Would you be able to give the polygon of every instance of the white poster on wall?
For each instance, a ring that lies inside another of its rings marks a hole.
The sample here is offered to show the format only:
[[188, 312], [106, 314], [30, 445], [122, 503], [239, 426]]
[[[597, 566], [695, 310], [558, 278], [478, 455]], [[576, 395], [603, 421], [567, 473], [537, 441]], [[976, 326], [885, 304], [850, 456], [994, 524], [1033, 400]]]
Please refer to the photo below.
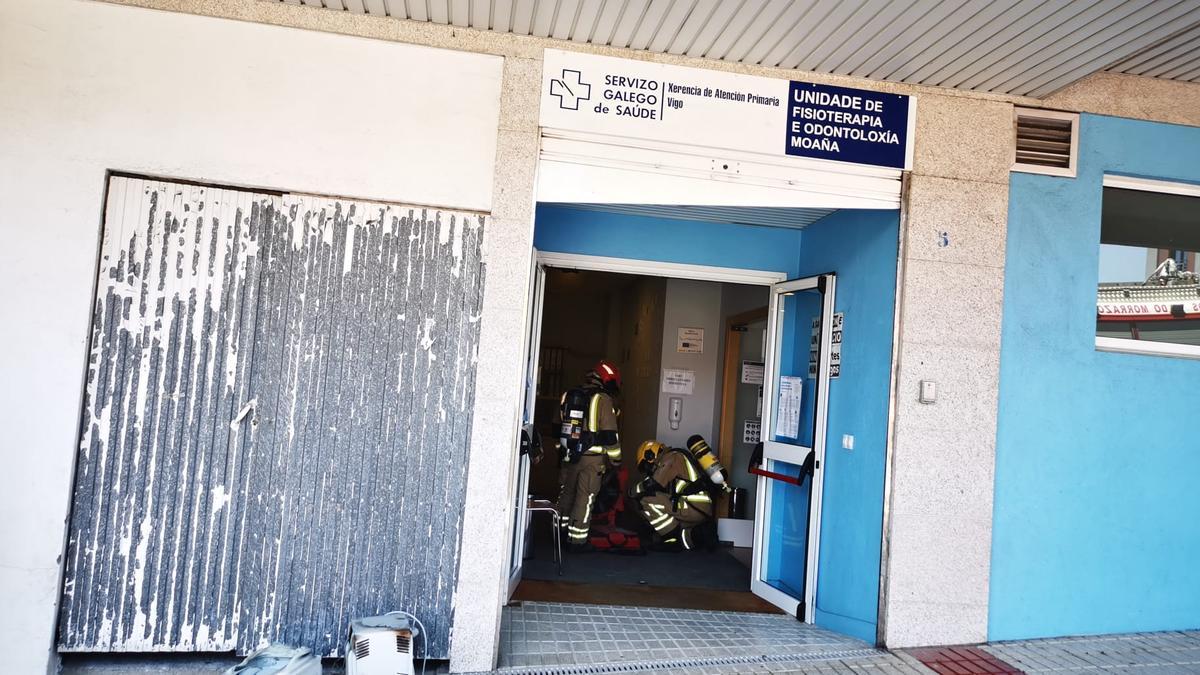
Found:
[[692, 395], [694, 391], [695, 379], [695, 370], [668, 368], [663, 370], [662, 388], [662, 392], [669, 394]]
[[843, 331], [843, 326], [844, 314], [840, 312], [833, 314], [831, 336], [830, 369], [830, 375], [831, 379], [837, 379], [840, 375], [841, 355], [842, 351]]
[[811, 318], [810, 347], [808, 369], [808, 373], [809, 377], [816, 377], [817, 371], [817, 365], [820, 342], [820, 316]]
[[677, 350], [678, 353], [703, 353], [704, 345], [704, 328], [682, 327], [678, 329]]

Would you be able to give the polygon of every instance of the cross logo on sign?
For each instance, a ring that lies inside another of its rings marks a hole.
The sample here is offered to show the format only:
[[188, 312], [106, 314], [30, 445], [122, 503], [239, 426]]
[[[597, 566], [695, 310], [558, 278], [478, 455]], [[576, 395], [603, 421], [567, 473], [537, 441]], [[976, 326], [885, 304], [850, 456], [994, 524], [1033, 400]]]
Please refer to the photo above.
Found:
[[551, 78], [550, 92], [552, 96], [558, 97], [561, 109], [578, 110], [579, 101], [586, 101], [590, 99], [590, 93], [591, 85], [582, 82], [580, 71], [564, 69], [561, 79]]

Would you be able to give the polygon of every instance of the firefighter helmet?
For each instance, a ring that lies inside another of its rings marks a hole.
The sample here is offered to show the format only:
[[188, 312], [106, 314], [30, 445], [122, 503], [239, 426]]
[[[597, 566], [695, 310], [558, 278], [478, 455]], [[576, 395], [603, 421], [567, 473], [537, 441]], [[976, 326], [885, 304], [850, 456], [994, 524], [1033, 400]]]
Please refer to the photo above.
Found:
[[647, 440], [640, 444], [637, 453], [638, 460], [644, 460], [652, 463], [663, 449], [663, 444], [656, 440]]
[[619, 389], [621, 385], [621, 377], [620, 372], [615, 364], [607, 360], [601, 360], [592, 368], [605, 388], [614, 387]]

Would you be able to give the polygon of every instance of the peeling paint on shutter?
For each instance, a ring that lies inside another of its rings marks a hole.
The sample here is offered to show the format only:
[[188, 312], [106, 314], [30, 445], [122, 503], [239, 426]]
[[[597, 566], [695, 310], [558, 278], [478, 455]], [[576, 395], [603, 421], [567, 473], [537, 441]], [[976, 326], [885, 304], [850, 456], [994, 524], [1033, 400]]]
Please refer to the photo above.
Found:
[[482, 293], [482, 215], [300, 195], [277, 195], [115, 176], [109, 184], [59, 628], [59, 647], [71, 651], [250, 651], [274, 639], [309, 647], [324, 655], [340, 655], [350, 619], [397, 608], [415, 612], [429, 629], [429, 656], [448, 655], [452, 595], [458, 563]]

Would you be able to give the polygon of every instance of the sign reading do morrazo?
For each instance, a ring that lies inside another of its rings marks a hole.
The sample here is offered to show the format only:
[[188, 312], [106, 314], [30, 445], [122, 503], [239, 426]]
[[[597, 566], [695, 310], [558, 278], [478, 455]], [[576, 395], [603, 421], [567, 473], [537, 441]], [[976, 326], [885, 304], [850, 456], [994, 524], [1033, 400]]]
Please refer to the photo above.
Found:
[[615, 135], [766, 154], [813, 158], [897, 169], [911, 168], [911, 140], [915, 109], [912, 98], [902, 95], [653, 63], [555, 50], [545, 51], [540, 119], [542, 127]]

